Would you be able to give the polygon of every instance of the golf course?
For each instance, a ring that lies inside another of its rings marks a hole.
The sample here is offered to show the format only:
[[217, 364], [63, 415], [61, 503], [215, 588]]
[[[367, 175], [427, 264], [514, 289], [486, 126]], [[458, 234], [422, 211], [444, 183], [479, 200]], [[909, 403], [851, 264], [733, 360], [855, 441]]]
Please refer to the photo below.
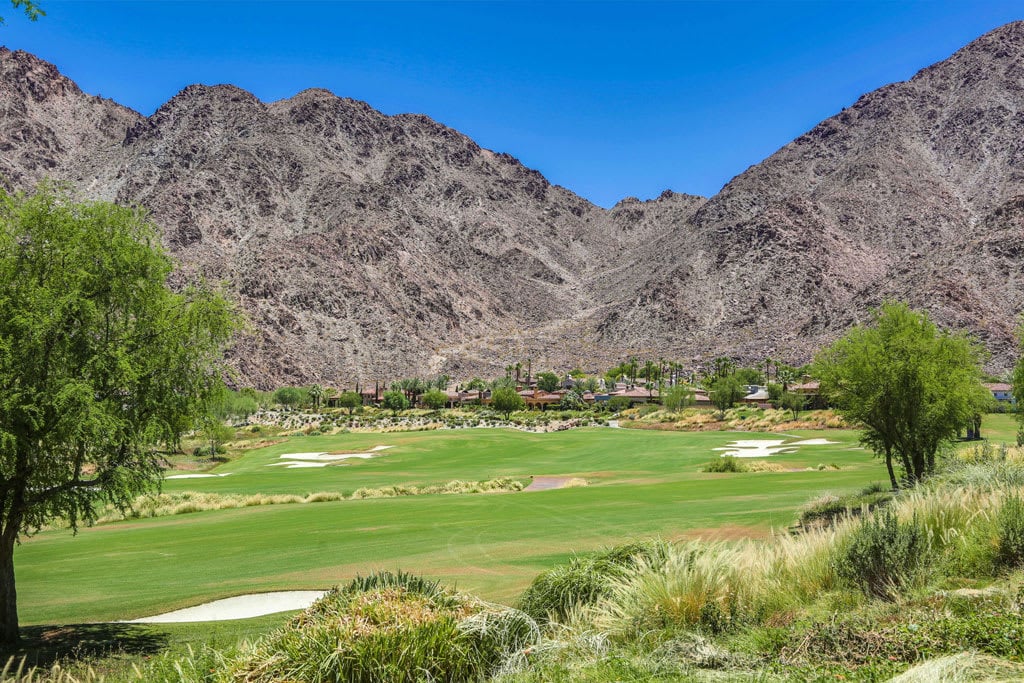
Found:
[[[377, 569], [400, 569], [439, 579], [489, 600], [511, 602], [537, 574], [579, 552], [644, 538], [733, 540], [764, 537], [793, 523], [799, 506], [822, 492], [845, 493], [885, 479], [885, 467], [858, 444], [858, 433], [850, 430], [804, 431], [764, 434], [749, 432], [678, 432], [595, 427], [550, 433], [530, 433], [506, 429], [469, 429], [286, 437], [199, 475], [168, 471], [164, 493], [191, 491], [223, 495], [339, 493], [347, 497], [359, 489], [512, 478], [527, 486], [534, 476], [582, 479], [588, 485], [537, 491], [402, 496], [254, 506], [119, 521], [81, 529], [77, 535], [54, 528], [27, 539], [15, 552], [19, 606], [23, 624], [81, 623], [133, 619], [222, 598], [261, 591], [325, 589]], [[767, 440], [778, 442], [786, 450], [745, 462], [771, 461], [771, 472], [705, 473], [704, 467], [738, 444]]]

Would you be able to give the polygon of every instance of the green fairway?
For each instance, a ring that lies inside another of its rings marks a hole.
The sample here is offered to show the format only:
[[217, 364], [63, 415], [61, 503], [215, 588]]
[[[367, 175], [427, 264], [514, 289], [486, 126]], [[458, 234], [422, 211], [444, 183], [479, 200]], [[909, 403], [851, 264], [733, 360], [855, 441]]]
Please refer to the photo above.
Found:
[[[228, 493], [341, 491], [347, 494], [360, 487], [545, 475], [577, 476], [591, 480], [590, 487], [501, 494], [436, 495], [243, 508], [116, 523], [83, 530], [76, 538], [67, 532], [46, 532], [26, 542], [16, 553], [20, 608], [24, 623], [68, 623], [137, 617], [240, 593], [278, 589], [327, 587], [375, 568], [400, 568], [441, 578], [489, 599], [510, 600], [539, 572], [576, 550], [591, 549], [643, 536], [732, 538], [761, 535], [792, 523], [797, 506], [821, 490], [848, 491], [885, 478], [884, 466], [859, 447], [855, 431], [801, 432], [788, 435], [727, 432], [666, 432], [593, 428], [540, 435], [500, 429], [301, 437], [251, 453], [214, 471], [227, 477], [168, 480], [164, 489]], [[790, 471], [740, 474], [701, 473], [700, 466], [718, 455], [713, 449], [735, 440], [826, 438], [836, 444], [804, 446], [796, 453], [771, 457]], [[285, 453], [366, 450], [377, 445], [394, 446], [378, 457], [338, 467], [295, 469], [267, 466]], [[833, 463], [842, 469], [816, 469]]]

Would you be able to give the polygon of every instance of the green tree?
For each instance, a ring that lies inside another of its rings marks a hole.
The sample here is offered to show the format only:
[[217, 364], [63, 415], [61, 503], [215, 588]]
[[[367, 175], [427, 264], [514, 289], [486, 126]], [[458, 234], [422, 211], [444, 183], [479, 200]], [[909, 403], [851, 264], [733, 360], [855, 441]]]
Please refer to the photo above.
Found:
[[274, 401], [279, 405], [290, 408], [297, 406], [302, 402], [302, 393], [297, 387], [281, 387], [274, 392], [273, 397]]
[[308, 388], [308, 396], [312, 404], [313, 409], [318, 411], [326, 394], [324, 387], [318, 384], [314, 384]]
[[496, 378], [489, 383], [490, 389], [494, 390], [501, 388], [515, 388], [516, 386], [514, 380], [510, 377], [500, 377]]
[[807, 403], [807, 395], [788, 391], [781, 393], [779, 400], [780, 405], [784, 410], [788, 410], [792, 412], [794, 421], [799, 418], [799, 413], [803, 410]]
[[[1018, 430], [1017, 439], [1018, 445], [1024, 445], [1024, 356], [1023, 354], [1016, 364], [1011, 378], [1012, 388], [1018, 420]], [[1024, 318], [1022, 318], [1022, 323], [1018, 330], [1018, 338], [1021, 345], [1024, 346]]]
[[487, 387], [487, 383], [482, 379], [478, 377], [474, 377], [466, 384], [465, 389], [467, 391], [477, 391], [477, 398], [478, 402], [482, 401], [482, 393]]
[[[31, 0], [10, 0], [13, 8], [22, 10], [26, 17], [31, 21], [35, 21], [41, 16], [45, 16], [45, 12], [41, 8], [38, 3]], [[0, 25], [4, 24], [4, 18], [0, 16]]]
[[516, 392], [514, 388], [504, 387], [496, 390], [492, 393], [491, 400], [491, 406], [496, 410], [505, 414], [507, 420], [513, 411], [525, 409], [525, 403], [522, 397]]
[[665, 390], [662, 399], [662, 403], [665, 408], [671, 411], [676, 412], [694, 403], [694, 392], [690, 387], [683, 385], [674, 385]]
[[182, 434], [198, 426], [222, 391], [223, 351], [238, 325], [237, 314], [223, 297], [198, 283], [173, 293], [167, 285], [173, 264], [160, 245], [159, 233], [141, 212], [105, 203], [77, 204], [60, 190], [43, 184], [33, 196], [0, 194], [0, 384], [5, 388], [0, 394], [0, 639], [9, 643], [19, 639], [13, 559], [15, 543], [58, 516], [75, 528], [92, 521], [105, 502], [127, 508], [138, 495], [154, 489], [160, 480], [159, 450], [178, 443]]
[[222, 449], [224, 444], [235, 436], [235, 430], [218, 419], [211, 417], [205, 422], [199, 436], [208, 444], [207, 454], [211, 457], [216, 456]]
[[541, 372], [537, 374], [537, 388], [546, 392], [553, 392], [559, 389], [561, 383], [558, 375], [552, 372]]
[[846, 335], [819, 353], [814, 362], [814, 374], [819, 378], [822, 390], [844, 417], [863, 428], [862, 442], [885, 460], [893, 489], [899, 486], [893, 465], [898, 461], [908, 484], [914, 484], [934, 472], [936, 453], [943, 442], [953, 439], [985, 402], [987, 391], [980, 385], [982, 350], [978, 343], [966, 335], [941, 332], [925, 314], [913, 311], [904, 303], [887, 303], [873, 313], [871, 323], [852, 328]]
[[587, 406], [580, 393], [575, 390], [570, 390], [563, 395], [559, 405], [560, 410], [564, 410], [577, 411], [586, 410]]
[[629, 408], [632, 404], [631, 398], [624, 396], [612, 396], [607, 402], [608, 409], [616, 413]]
[[724, 356], [715, 358], [713, 362], [713, 374], [717, 377], [722, 377], [734, 373], [736, 368], [736, 364], [734, 360]]
[[362, 405], [362, 397], [357, 393], [353, 391], [345, 391], [340, 394], [336, 400], [338, 406], [348, 410], [350, 417], [354, 412], [354, 410]]
[[438, 389], [432, 389], [422, 395], [421, 399], [424, 404], [429, 408], [436, 411], [444, 408], [448, 401], [448, 397], [446, 393]]
[[734, 375], [730, 374], [720, 375], [709, 382], [707, 387], [710, 400], [719, 410], [722, 415], [746, 394], [746, 389]]
[[396, 416], [400, 411], [409, 408], [409, 400], [401, 390], [390, 390], [385, 392], [382, 397], [382, 405], [386, 408], [393, 411]]

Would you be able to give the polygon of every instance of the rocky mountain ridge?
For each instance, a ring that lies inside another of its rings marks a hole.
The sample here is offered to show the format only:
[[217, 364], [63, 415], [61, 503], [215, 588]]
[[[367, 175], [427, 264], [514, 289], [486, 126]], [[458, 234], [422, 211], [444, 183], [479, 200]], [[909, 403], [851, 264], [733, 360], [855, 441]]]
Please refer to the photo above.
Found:
[[366, 104], [314, 89], [269, 104], [234, 86], [189, 86], [148, 117], [82, 91], [53, 66], [29, 54], [0, 48], [0, 176], [10, 188], [28, 189], [45, 176], [71, 182], [83, 196], [143, 206], [150, 212], [184, 271], [224, 281], [252, 320], [252, 330], [232, 353], [239, 382], [261, 386], [314, 382], [349, 385], [412, 375], [498, 373], [505, 365], [532, 358], [536, 368], [608, 364], [627, 355], [673, 358], [699, 365], [719, 354], [803, 361], [885, 298], [903, 298], [949, 327], [974, 330], [993, 351], [992, 370], [1009, 366], [1016, 316], [1024, 307], [1019, 275], [1024, 248], [1024, 22], [995, 30], [907, 81], [875, 90], [736, 178], [711, 200], [668, 192], [652, 201], [624, 200], [607, 211], [554, 184], [508, 155], [481, 148], [467, 137], [422, 115], [386, 116]]

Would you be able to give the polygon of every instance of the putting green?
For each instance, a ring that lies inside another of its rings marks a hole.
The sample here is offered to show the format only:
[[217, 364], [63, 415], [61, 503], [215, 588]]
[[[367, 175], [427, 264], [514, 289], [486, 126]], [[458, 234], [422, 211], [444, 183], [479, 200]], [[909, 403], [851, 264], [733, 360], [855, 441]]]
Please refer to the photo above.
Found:
[[[792, 523], [797, 506], [822, 490], [847, 491], [884, 478], [884, 467], [858, 446], [855, 431], [796, 432], [771, 438], [827, 439], [835, 444], [806, 446], [770, 459], [791, 471], [741, 474], [701, 473], [700, 465], [719, 456], [712, 448], [766, 435], [731, 432], [686, 433], [596, 428], [544, 434], [482, 429], [455, 431], [301, 437], [251, 453], [215, 471], [230, 476], [167, 481], [164, 489], [230, 493], [306, 493], [316, 491], [351, 491], [363, 487], [544, 475], [568, 475], [590, 479], [591, 486], [526, 493], [441, 495], [243, 508], [117, 523], [82, 530], [76, 538], [67, 532], [45, 532], [25, 542], [16, 552], [20, 612], [24, 623], [60, 623], [135, 618], [246, 592], [325, 588], [376, 568], [399, 568], [438, 577], [490, 599], [511, 601], [536, 574], [571, 553], [649, 536], [734, 538], [763, 535]], [[377, 445], [394, 446], [377, 457], [341, 466], [295, 469], [268, 466], [286, 453], [365, 452]], [[841, 469], [816, 470], [818, 464], [837, 464]]]

